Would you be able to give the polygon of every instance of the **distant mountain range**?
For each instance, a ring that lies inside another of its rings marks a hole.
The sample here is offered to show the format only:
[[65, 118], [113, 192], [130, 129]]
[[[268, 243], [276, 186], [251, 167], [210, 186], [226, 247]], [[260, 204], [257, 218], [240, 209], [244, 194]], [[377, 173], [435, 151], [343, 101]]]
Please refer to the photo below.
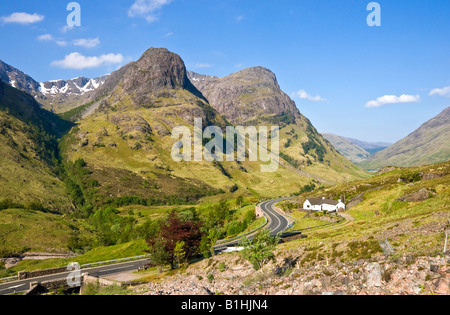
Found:
[[377, 143], [367, 142], [351, 138], [344, 137], [329, 133], [322, 133], [323, 137], [329, 141], [339, 152], [351, 161], [355, 163], [360, 163], [369, 158], [373, 154], [386, 148], [391, 145], [391, 143], [375, 142]]
[[81, 77], [68, 80], [54, 80], [43, 82], [38, 82], [28, 75], [12, 66], [0, 61], [0, 80], [13, 87], [23, 91], [35, 97], [36, 100], [43, 105], [43, 107], [56, 113], [61, 113], [81, 105], [86, 102], [91, 94], [103, 84], [109, 75], [105, 75], [97, 78], [92, 79]]
[[408, 136], [389, 147], [375, 154], [365, 161], [361, 162], [361, 166], [370, 169], [375, 169], [387, 166], [415, 166], [431, 164], [450, 160], [450, 107], [447, 107], [444, 111], [424, 124]]

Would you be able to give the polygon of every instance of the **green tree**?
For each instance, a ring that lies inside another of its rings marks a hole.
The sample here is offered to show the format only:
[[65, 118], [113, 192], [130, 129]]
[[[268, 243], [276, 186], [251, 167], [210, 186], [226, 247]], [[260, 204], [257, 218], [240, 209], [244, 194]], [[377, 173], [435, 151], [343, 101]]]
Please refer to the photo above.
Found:
[[162, 240], [165, 250], [169, 255], [168, 259], [172, 270], [176, 261], [175, 250], [178, 243], [184, 242], [185, 259], [188, 261], [196, 255], [200, 253], [200, 245], [203, 234], [201, 230], [201, 224], [198, 222], [182, 222], [175, 211], [172, 211], [166, 221], [161, 227], [161, 229], [157, 235], [148, 239], [147, 242], [151, 249], [158, 241]]
[[252, 241], [244, 237], [239, 244], [244, 248], [240, 253], [242, 257], [251, 263], [256, 271], [261, 270], [263, 267], [265, 265], [271, 261], [275, 260], [275, 255], [273, 252], [279, 242], [279, 237], [277, 236], [275, 237], [271, 236], [269, 230], [263, 230], [258, 233]]
[[178, 241], [176, 244], [174, 251], [174, 254], [178, 267], [182, 267], [185, 262], [185, 258], [186, 254], [184, 247], [185, 247], [185, 242], [183, 241]]
[[244, 198], [241, 194], [236, 200], [236, 205], [240, 207], [238, 208], [242, 208], [242, 204], [244, 203]]
[[157, 238], [150, 248], [149, 252], [152, 263], [153, 263], [158, 266], [160, 274], [163, 270], [164, 266], [169, 264], [171, 263], [170, 259], [171, 259], [169, 252], [166, 250], [165, 241], [161, 238]]

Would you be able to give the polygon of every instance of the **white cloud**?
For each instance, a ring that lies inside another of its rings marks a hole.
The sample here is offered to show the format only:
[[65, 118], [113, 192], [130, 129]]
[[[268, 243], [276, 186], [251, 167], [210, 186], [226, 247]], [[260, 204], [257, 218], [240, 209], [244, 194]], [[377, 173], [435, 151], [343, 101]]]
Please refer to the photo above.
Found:
[[159, 10], [164, 6], [169, 4], [174, 0], [136, 0], [133, 4], [128, 11], [128, 15], [131, 17], [144, 17], [147, 21], [147, 22], [151, 23], [157, 20], [159, 18], [154, 13]]
[[80, 70], [88, 68], [95, 68], [100, 67], [105, 65], [118, 64], [124, 62], [124, 57], [120, 54], [109, 54], [98, 56], [85, 56], [77, 52], [75, 52], [68, 55], [62, 60], [53, 61], [51, 65], [66, 69], [73, 69]]
[[68, 33], [66, 32], [70, 31], [74, 29], [74, 26], [64, 25], [66, 26], [64, 26], [59, 30], [63, 33]]
[[30, 14], [22, 12], [16, 12], [8, 16], [0, 17], [0, 21], [5, 24], [12, 23], [17, 24], [21, 24], [23, 25], [36, 23], [41, 21], [44, 20], [44, 16], [36, 13], [32, 14]]
[[295, 92], [292, 95], [292, 97], [296, 97], [302, 99], [311, 101], [316, 102], [324, 102], [327, 100], [319, 96], [313, 96], [309, 94], [304, 90], [299, 90], [301, 91]]
[[191, 66], [189, 67], [196, 69], [200, 69], [209, 68], [213, 67], [213, 65], [204, 63], [194, 63], [189, 65]]
[[429, 93], [430, 96], [434, 96], [436, 95], [446, 97], [450, 97], [450, 86], [442, 88], [438, 88], [434, 89]]
[[54, 39], [52, 35], [50, 34], [45, 34], [38, 36], [38, 40], [41, 41], [53, 41]]
[[44, 34], [39, 36], [36, 38], [40, 41], [55, 42], [57, 45], [62, 46], [67, 46], [68, 44], [68, 42], [61, 40], [55, 39], [53, 35], [49, 34]]
[[368, 108], [374, 108], [389, 104], [408, 103], [416, 103], [420, 101], [420, 96], [418, 95], [406, 95], [404, 94], [400, 96], [391, 95], [387, 95], [380, 97], [379, 97], [375, 100], [374, 100], [367, 102], [365, 106]]
[[100, 41], [98, 37], [93, 39], [89, 39], [83, 38], [74, 40], [74, 42], [73, 42], [75, 46], [81, 46], [87, 48], [93, 48], [99, 45], [100, 43]]
[[68, 42], [60, 40], [56, 40], [55, 43], [58, 45], [63, 47], [68, 45]]
[[240, 15], [241, 16], [237, 16], [235, 19], [236, 22], [240, 22], [244, 20], [246, 18], [244, 16]]

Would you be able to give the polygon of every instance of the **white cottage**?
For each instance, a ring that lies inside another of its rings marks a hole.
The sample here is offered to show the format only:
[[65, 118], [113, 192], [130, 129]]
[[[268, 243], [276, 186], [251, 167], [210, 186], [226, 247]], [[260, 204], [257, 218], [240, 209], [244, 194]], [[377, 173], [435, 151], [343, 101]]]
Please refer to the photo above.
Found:
[[337, 212], [341, 210], [345, 210], [346, 208], [345, 204], [340, 200], [336, 201], [335, 200], [327, 199], [323, 197], [322, 199], [318, 198], [314, 198], [308, 199], [304, 202], [303, 208], [304, 210], [319, 211]]

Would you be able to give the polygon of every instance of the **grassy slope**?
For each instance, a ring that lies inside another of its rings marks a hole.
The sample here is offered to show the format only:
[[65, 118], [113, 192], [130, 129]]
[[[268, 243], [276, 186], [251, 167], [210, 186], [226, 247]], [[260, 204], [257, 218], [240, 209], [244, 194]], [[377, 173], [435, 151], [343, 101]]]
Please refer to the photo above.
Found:
[[[325, 140], [318, 134], [308, 121], [301, 121], [296, 124], [288, 125], [281, 130], [280, 151], [294, 160], [291, 164], [298, 169], [302, 170], [309, 174], [314, 178], [322, 182], [326, 185], [352, 181], [358, 179], [369, 178], [370, 174], [363, 170], [358, 166], [352, 163], [340, 154]], [[314, 149], [306, 153], [302, 145], [311, 140], [311, 134], [318, 135], [314, 140], [326, 150], [323, 159], [322, 163]]]
[[[158, 188], [152, 193], [161, 194], [182, 193], [172, 189], [177, 185], [168, 185], [161, 181], [162, 175], [174, 177], [186, 187], [186, 180], [196, 184], [203, 183], [209, 186], [227, 191], [236, 184], [239, 188], [238, 194], [253, 194], [270, 197], [290, 194], [297, 191], [311, 180], [301, 174], [291, 171], [290, 167], [281, 166], [276, 173], [261, 173], [259, 162], [244, 162], [240, 165], [234, 162], [226, 162], [220, 163], [231, 177], [227, 176], [220, 168], [209, 162], [174, 162], [170, 155], [171, 149], [176, 140], [171, 138], [170, 133], [173, 127], [182, 125], [190, 126], [193, 121], [187, 121], [186, 114], [200, 111], [191, 95], [186, 95], [186, 91], [179, 92], [178, 99], [161, 99], [157, 100], [164, 105], [150, 108], [136, 108], [128, 97], [121, 97], [120, 101], [115, 103], [111, 100], [120, 93], [120, 89], [109, 99], [114, 108], [112, 112], [94, 114], [80, 121], [77, 127], [66, 140], [64, 153], [69, 160], [74, 161], [79, 158], [85, 159], [88, 165], [93, 167], [94, 176], [102, 185], [107, 182], [111, 188], [107, 193], [117, 195], [118, 187], [120, 181], [108, 182], [107, 178], [102, 178], [100, 170], [107, 170], [110, 175], [116, 170], [125, 170], [148, 181], [156, 181]], [[128, 130], [126, 126], [119, 126], [111, 122], [111, 116], [124, 116], [137, 117], [147, 122], [152, 129], [151, 133], [145, 133], [134, 130]], [[133, 192], [137, 195], [147, 195], [152, 194], [151, 189], [137, 189]], [[80, 137], [87, 139], [89, 144], [85, 146], [80, 146]], [[241, 169], [245, 168], [246, 172]]]
[[[70, 208], [70, 201], [66, 196], [64, 183], [56, 177], [51, 167], [47, 162], [43, 160], [35, 149], [41, 144], [28, 136], [28, 126], [23, 122], [5, 113], [0, 112], [0, 146], [2, 150], [0, 157], [0, 200], [8, 198], [15, 202], [23, 204], [33, 201], [39, 201], [46, 207], [51, 208], [56, 211], [63, 211]], [[9, 125], [6, 129], [1, 126]]]
[[20, 253], [26, 251], [60, 253], [68, 253], [67, 243], [71, 235], [74, 230], [79, 230], [82, 235], [90, 235], [89, 228], [83, 223], [77, 220], [69, 219], [64, 216], [23, 209], [8, 209], [0, 211], [0, 252], [15, 252]]
[[0, 156], [0, 200], [8, 198], [19, 204], [23, 204], [33, 201], [37, 201], [53, 211], [63, 212], [72, 209], [71, 201], [65, 196], [65, 185], [55, 176], [53, 160], [56, 154], [55, 150], [57, 143], [55, 139], [70, 127], [70, 123], [64, 121], [49, 112], [42, 110], [31, 96], [4, 84], [0, 83], [0, 146], [3, 152]]
[[447, 161], [450, 159], [450, 148], [449, 144], [450, 136], [450, 108], [448, 108], [440, 114], [427, 122], [415, 131], [398, 142], [382, 151], [378, 152], [369, 159], [360, 164], [367, 169], [375, 169], [387, 166], [415, 166], [431, 164]]
[[369, 157], [371, 154], [359, 146], [342, 137], [332, 134], [323, 133], [323, 136], [343, 155], [347, 158], [354, 163], [358, 163], [363, 161]]
[[[366, 258], [381, 254], [380, 248], [376, 245], [376, 241], [388, 239], [395, 249], [398, 255], [406, 253], [413, 255], [420, 255], [435, 254], [443, 250], [444, 230], [450, 218], [450, 210], [449, 206], [450, 196], [449, 186], [450, 180], [450, 162], [427, 167], [406, 169], [399, 169], [386, 174], [376, 176], [368, 180], [328, 188], [299, 196], [295, 201], [297, 206], [302, 205], [304, 200], [309, 197], [318, 196], [338, 197], [344, 194], [350, 198], [364, 193], [364, 200], [346, 213], [352, 216], [355, 221], [333, 227], [307, 232], [308, 239], [295, 241], [281, 246], [281, 249], [295, 248], [304, 246], [310, 249], [303, 258], [312, 252], [317, 255], [311, 259], [350, 259]], [[429, 180], [422, 180], [410, 183], [398, 182], [398, 178], [407, 174], [421, 173], [430, 173], [445, 174], [445, 176]], [[432, 194], [429, 199], [417, 202], [403, 202], [396, 199], [415, 192], [426, 187]], [[361, 245], [362, 240], [370, 243]], [[367, 252], [369, 247], [372, 252]]]

